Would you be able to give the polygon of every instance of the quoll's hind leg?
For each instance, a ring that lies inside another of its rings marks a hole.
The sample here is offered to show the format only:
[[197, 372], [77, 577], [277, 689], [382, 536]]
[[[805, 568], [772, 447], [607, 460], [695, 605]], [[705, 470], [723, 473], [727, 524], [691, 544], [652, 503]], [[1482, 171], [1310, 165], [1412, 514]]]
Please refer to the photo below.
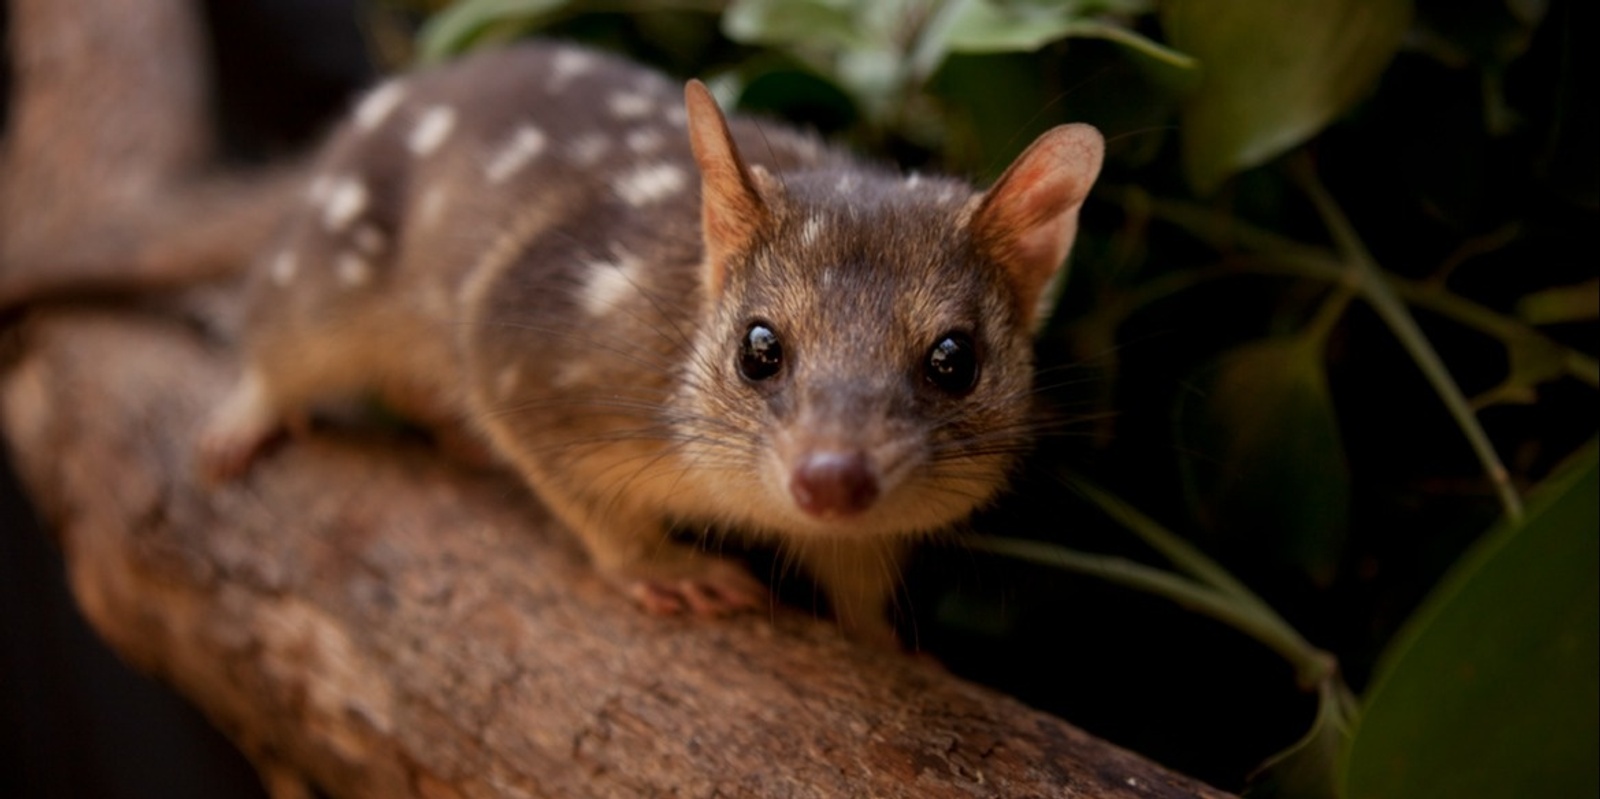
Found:
[[405, 419], [423, 426], [429, 433], [438, 450], [453, 461], [470, 468], [485, 469], [502, 463], [481, 434], [467, 419], [467, 414], [463, 409], [465, 401], [458, 398], [446, 387], [413, 380], [389, 382], [381, 391], [382, 400], [392, 410]]
[[[309, 335], [303, 338], [287, 337], [267, 338], [274, 347], [257, 346], [246, 356], [244, 370], [234, 387], [208, 418], [197, 446], [196, 464], [200, 477], [214, 483], [235, 479], [247, 471], [266, 446], [285, 431], [302, 436], [309, 430], [309, 409], [313, 401], [351, 395], [359, 388], [358, 376], [349, 369], [334, 368], [340, 359], [303, 357], [300, 352], [337, 352], [337, 338]], [[352, 359], [342, 363], [361, 363]]]

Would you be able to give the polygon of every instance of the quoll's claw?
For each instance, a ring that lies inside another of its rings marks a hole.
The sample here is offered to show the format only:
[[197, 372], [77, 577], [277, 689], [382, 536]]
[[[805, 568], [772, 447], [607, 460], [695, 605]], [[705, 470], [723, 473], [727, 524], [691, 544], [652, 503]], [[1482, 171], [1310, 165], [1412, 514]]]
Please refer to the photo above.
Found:
[[646, 612], [657, 615], [672, 615], [687, 614], [703, 617], [720, 617], [763, 607], [768, 601], [767, 590], [739, 565], [718, 559], [707, 558], [659, 569], [664, 573], [637, 576], [625, 583], [624, 590]]

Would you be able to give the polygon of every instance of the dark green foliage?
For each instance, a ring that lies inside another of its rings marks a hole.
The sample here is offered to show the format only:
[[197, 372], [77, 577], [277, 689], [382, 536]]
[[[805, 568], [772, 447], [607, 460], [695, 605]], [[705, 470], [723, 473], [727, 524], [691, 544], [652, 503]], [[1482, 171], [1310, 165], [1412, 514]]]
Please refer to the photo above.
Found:
[[1541, 487], [1525, 524], [1502, 524], [1475, 545], [1432, 594], [1390, 646], [1372, 686], [1342, 775], [1346, 794], [1354, 799], [1395, 796], [1595, 796], [1600, 789], [1594, 762], [1600, 747], [1600, 638], [1600, 586], [1595, 565], [1600, 562], [1600, 510], [1594, 493], [1600, 479], [1595, 446], [1588, 446], [1568, 467]]

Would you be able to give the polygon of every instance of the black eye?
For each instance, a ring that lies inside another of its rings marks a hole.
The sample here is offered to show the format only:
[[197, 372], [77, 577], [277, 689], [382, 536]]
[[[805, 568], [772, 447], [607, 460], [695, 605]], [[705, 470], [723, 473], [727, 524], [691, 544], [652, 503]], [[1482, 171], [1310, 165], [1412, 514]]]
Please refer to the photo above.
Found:
[[783, 361], [783, 347], [776, 333], [764, 323], [758, 321], [750, 324], [743, 339], [738, 363], [741, 374], [747, 379], [753, 381], [762, 381], [773, 377], [780, 371]]
[[975, 385], [978, 374], [978, 361], [976, 349], [970, 337], [963, 333], [953, 332], [940, 336], [928, 353], [925, 366], [925, 376], [930, 383], [942, 391], [954, 395], [961, 395], [970, 391]]

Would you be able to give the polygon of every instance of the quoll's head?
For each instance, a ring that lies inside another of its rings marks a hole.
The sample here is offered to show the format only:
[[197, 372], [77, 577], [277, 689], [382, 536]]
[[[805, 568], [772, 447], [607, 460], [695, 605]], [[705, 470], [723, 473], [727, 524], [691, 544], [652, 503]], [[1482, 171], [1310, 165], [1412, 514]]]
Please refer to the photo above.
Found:
[[1090, 126], [1067, 125], [1044, 134], [983, 194], [957, 181], [894, 176], [855, 169], [828, 169], [775, 176], [743, 162], [714, 99], [697, 81], [686, 89], [690, 135], [702, 180], [703, 280], [710, 318], [699, 332], [683, 399], [697, 425], [719, 425], [736, 442], [729, 448], [711, 431], [682, 436], [693, 453], [727, 481], [721, 502], [729, 521], [792, 535], [905, 533], [948, 526], [993, 497], [1031, 438], [1033, 400], [1031, 340], [1043, 300], [1074, 239], [1079, 208], [1101, 167], [1102, 137]]

